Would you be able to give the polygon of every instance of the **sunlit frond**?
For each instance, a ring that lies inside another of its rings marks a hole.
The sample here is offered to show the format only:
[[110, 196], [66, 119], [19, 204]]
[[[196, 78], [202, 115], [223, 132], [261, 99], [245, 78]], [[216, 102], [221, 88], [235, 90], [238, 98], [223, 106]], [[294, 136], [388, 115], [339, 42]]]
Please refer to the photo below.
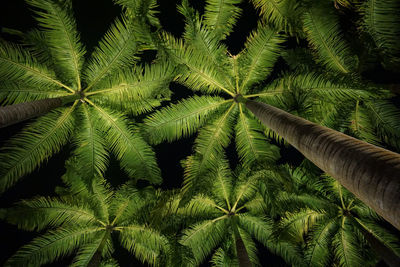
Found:
[[241, 0], [226, 0], [222, 1], [216, 0], [207, 0], [206, 3], [204, 17], [204, 24], [208, 26], [212, 30], [212, 34], [217, 40], [221, 40], [225, 39], [227, 35], [229, 35], [241, 13], [241, 9], [237, 6], [241, 3]]
[[101, 228], [90, 226], [72, 227], [64, 229], [61, 228], [56, 230], [50, 231], [40, 237], [36, 238], [28, 244], [19, 249], [7, 262], [6, 265], [10, 266], [31, 264], [36, 265], [40, 265], [51, 262], [60, 258], [73, 252], [75, 248], [80, 246], [88, 242], [94, 238], [97, 232], [101, 230]]
[[330, 248], [333, 235], [335, 234], [339, 226], [337, 220], [333, 220], [329, 221], [325, 221], [321, 224], [316, 224], [313, 231], [312, 231], [310, 236], [309, 243], [305, 252], [305, 260], [308, 266], [320, 266], [322, 267], [327, 265], [331, 253]]
[[121, 167], [126, 171], [129, 176], [135, 179], [141, 179], [148, 180], [153, 183], [161, 183], [160, 171], [155, 160], [155, 155], [151, 147], [137, 134], [133, 135], [133, 129], [128, 122], [126, 117], [121, 114], [98, 106], [93, 104], [99, 121], [102, 125], [100, 129], [107, 134], [103, 137], [107, 140], [107, 146], [120, 162]]
[[259, 24], [257, 30], [253, 31], [248, 38], [245, 44], [245, 49], [240, 53], [238, 58], [240, 78], [238, 91], [241, 93], [246, 93], [252, 85], [266, 79], [273, 67], [273, 66], [279, 55], [284, 38], [276, 32], [265, 25]]
[[343, 218], [344, 221], [335, 236], [333, 237], [332, 244], [334, 248], [334, 257], [337, 262], [339, 266], [359, 266], [363, 264], [363, 258], [357, 245], [358, 245], [359, 241], [357, 241], [356, 237], [349, 228], [350, 227], [347, 221]]
[[259, 122], [252, 118], [240, 107], [239, 117], [237, 123], [235, 127], [236, 135], [236, 146], [240, 159], [244, 166], [249, 167], [254, 163], [259, 161], [268, 162], [273, 162], [279, 158], [279, 151], [277, 147], [269, 143], [266, 136], [263, 133], [263, 129]]
[[181, 74], [178, 76], [177, 81], [182, 83], [193, 90], [200, 90], [209, 93], [220, 92], [224, 92], [232, 96], [234, 95], [234, 91], [226, 84], [226, 74], [220, 71], [216, 65], [209, 64], [209, 57], [207, 54], [203, 54], [202, 51], [198, 51], [189, 45], [185, 44], [182, 40], [177, 40], [172, 36], [164, 33], [163, 37], [166, 42], [171, 55], [171, 60], [181, 66]]
[[76, 164], [81, 166], [81, 170], [82, 178], [86, 180], [90, 183], [95, 176], [101, 175], [105, 172], [108, 162], [108, 153], [105, 148], [107, 144], [104, 142], [101, 126], [98, 125], [98, 118], [96, 113], [86, 104], [81, 104], [78, 109], [81, 118], [79, 122], [80, 127], [77, 134], [76, 147], [73, 153], [77, 158]]
[[59, 91], [62, 87], [69, 91], [74, 92], [72, 89], [58, 81], [53, 71], [40, 64], [27, 52], [19, 46], [1, 41], [0, 44], [0, 79], [3, 81], [15, 81], [22, 80], [26, 83], [32, 84], [38, 87], [51, 87]]
[[342, 73], [348, 73], [354, 70], [358, 66], [357, 57], [352, 52], [340, 29], [339, 20], [332, 5], [327, 2], [318, 2], [311, 7], [304, 15], [303, 20], [304, 26], [304, 30], [307, 34], [307, 38], [317, 53], [317, 62], [321, 63], [330, 70]]
[[52, 155], [60, 150], [62, 146], [66, 143], [74, 127], [74, 118], [72, 115], [75, 105], [71, 107], [59, 108], [41, 117], [35, 122], [28, 126], [24, 132], [11, 139], [2, 149], [0, 156], [0, 174], [1, 180], [0, 191], [2, 192], [14, 184], [19, 178], [33, 170]]
[[225, 236], [227, 231], [227, 216], [223, 216], [213, 220], [209, 220], [201, 222], [186, 230], [182, 233], [184, 234], [180, 242], [183, 245], [190, 247], [193, 253], [195, 260], [197, 264], [201, 263], [209, 254], [213, 248], [217, 246]]
[[46, 1], [31, 0], [26, 1], [32, 6], [39, 9], [36, 13], [38, 16], [37, 18], [39, 25], [45, 29], [46, 40], [49, 44], [50, 52], [61, 75], [67, 84], [72, 84], [77, 90], [81, 89], [81, 79], [80, 75], [84, 58], [85, 50], [80, 42], [75, 20], [72, 16], [72, 7], [69, 0], [64, 2], [64, 3], [45, 0]]
[[135, 257], [144, 263], [146, 262], [151, 265], [160, 265], [160, 261], [163, 253], [168, 252], [168, 242], [166, 238], [161, 235], [157, 232], [148, 228], [136, 225], [131, 225], [122, 227], [119, 236], [122, 246], [135, 255]]
[[150, 115], [144, 121], [145, 123], [144, 128], [146, 132], [146, 135], [150, 142], [156, 144], [166, 140], [170, 141], [170, 142], [182, 137], [186, 137], [191, 135], [204, 124], [207, 119], [216, 111], [222, 108], [226, 101], [219, 97], [204, 96], [200, 97], [195, 96], [179, 103], [165, 108]]
[[85, 79], [87, 86], [84, 91], [94, 90], [92, 88], [96, 86], [98, 82], [99, 82], [113, 71], [131, 66], [134, 62], [135, 58], [134, 55], [138, 48], [138, 44], [136, 43], [134, 30], [131, 24], [130, 25], [125, 16], [120, 19], [117, 19], [110, 28], [94, 51], [84, 71]]

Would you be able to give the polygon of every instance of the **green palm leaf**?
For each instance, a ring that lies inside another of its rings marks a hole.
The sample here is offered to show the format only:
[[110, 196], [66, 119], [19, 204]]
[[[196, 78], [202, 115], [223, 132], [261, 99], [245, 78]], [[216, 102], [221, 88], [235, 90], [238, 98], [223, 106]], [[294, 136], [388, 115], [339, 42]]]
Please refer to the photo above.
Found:
[[213, 220], [207, 220], [199, 223], [188, 229], [183, 232], [183, 236], [180, 242], [183, 245], [190, 247], [193, 253], [194, 259], [197, 264], [201, 263], [209, 254], [213, 248], [214, 248], [219, 244], [226, 234], [227, 228], [226, 216], [223, 216]]
[[36, 11], [36, 13], [39, 17], [37, 18], [39, 25], [45, 28], [46, 40], [48, 41], [51, 54], [60, 72], [68, 84], [73, 84], [73, 87], [80, 91], [81, 88], [81, 81], [80, 74], [82, 67], [85, 50], [79, 40], [79, 35], [76, 28], [75, 20], [71, 15], [71, 1], [66, 1], [61, 4], [46, 0], [44, 1], [32, 0], [28, 0], [29, 5], [44, 11]]
[[127, 23], [126, 17], [122, 17], [121, 19], [117, 19], [110, 28], [94, 51], [89, 62], [85, 68], [84, 74], [85, 76], [85, 80], [88, 84], [84, 91], [88, 91], [110, 73], [118, 69], [131, 66], [134, 62], [134, 56], [133, 56], [138, 49], [138, 45], [135, 39], [135, 31], [132, 26], [132, 24]]
[[10, 258], [6, 264], [6, 266], [24, 265], [28, 264], [41, 265], [55, 260], [72, 253], [75, 248], [93, 238], [97, 232], [101, 230], [101, 228], [90, 226], [82, 227], [53, 230], [35, 239], [30, 243], [24, 246], [14, 255]]
[[0, 79], [3, 81], [12, 81], [23, 80], [27, 84], [32, 84], [38, 87], [51, 87], [56, 89], [62, 87], [73, 93], [75, 91], [58, 81], [53, 71], [40, 64], [27, 52], [19, 46], [11, 44], [1, 41], [0, 44], [0, 65]]
[[222, 108], [222, 105], [226, 103], [223, 99], [218, 97], [204, 96], [201, 97], [195, 96], [193, 97], [164, 109], [160, 111], [155, 112], [145, 119], [145, 127], [146, 135], [151, 142], [156, 144], [166, 140], [173, 141], [181, 137], [191, 136], [197, 129], [203, 125], [207, 118], [217, 110]]
[[348, 73], [354, 70], [357, 66], [357, 59], [351, 51], [349, 46], [344, 39], [340, 30], [339, 21], [332, 6], [327, 1], [322, 4], [319, 3], [312, 6], [305, 14], [303, 18], [304, 30], [307, 34], [307, 38], [313, 47], [317, 51], [318, 57], [318, 62], [322, 64], [329, 69], [341, 73]]
[[266, 79], [279, 55], [281, 48], [281, 44], [284, 40], [284, 38], [266, 26], [260, 24], [257, 29], [250, 34], [245, 44], [245, 50], [240, 53], [238, 58], [239, 72], [241, 76], [239, 90], [240, 93], [245, 93], [256, 83]]
[[212, 35], [218, 40], [223, 40], [232, 30], [237, 20], [241, 13], [241, 9], [237, 6], [241, 3], [241, 0], [207, 0], [206, 3], [204, 17], [204, 24], [208, 26], [212, 31]]
[[333, 235], [337, 230], [339, 226], [336, 220], [330, 220], [330, 221], [315, 225], [310, 238], [310, 242], [305, 253], [305, 258], [307, 265], [312, 266], [327, 266], [330, 254], [330, 248], [331, 242]]
[[169, 250], [168, 241], [156, 231], [141, 226], [133, 225], [128, 226], [121, 227], [120, 238], [121, 244], [129, 251], [133, 253], [136, 257], [144, 263], [145, 261], [151, 265], [158, 265], [157, 262], [161, 258], [162, 254]]
[[101, 126], [98, 122], [98, 118], [96, 113], [84, 103], [76, 110], [81, 114], [80, 128], [77, 134], [76, 148], [73, 155], [77, 157], [76, 162], [81, 168], [81, 175], [90, 181], [95, 177], [104, 173], [106, 169], [108, 161], [108, 154], [105, 148], [107, 145], [102, 137]]
[[238, 121], [235, 127], [236, 133], [236, 145], [239, 157], [244, 166], [250, 167], [254, 162], [261, 161], [266, 161], [273, 162], [278, 159], [279, 155], [278, 148], [274, 146], [269, 143], [266, 137], [263, 133], [263, 129], [261, 125], [254, 119], [245, 114], [240, 106], [240, 111]]
[[344, 221], [332, 241], [332, 245], [334, 246], [334, 252], [335, 260], [338, 262], [339, 266], [362, 266], [363, 260], [362, 256], [359, 249], [357, 249], [357, 241], [355, 236], [352, 232], [349, 225], [345, 220], [345, 218], [343, 218]]
[[155, 160], [155, 156], [150, 146], [138, 135], [132, 135], [133, 129], [129, 124], [123, 115], [95, 105], [94, 107], [99, 118], [102, 124], [101, 129], [104, 133], [108, 133], [104, 137], [107, 141], [108, 147], [121, 163], [121, 167], [125, 170], [130, 177], [134, 177], [136, 179], [143, 179], [148, 180], [153, 183], [161, 183], [160, 171]]
[[1, 181], [0, 190], [2, 192], [14, 184], [22, 176], [32, 171], [42, 162], [61, 149], [61, 148], [67, 141], [74, 127], [74, 118], [72, 115], [75, 105], [68, 108], [59, 108], [40, 118], [34, 123], [29, 126], [24, 132], [10, 140], [2, 149], [0, 164], [1, 171], [0, 172]]
[[66, 92], [62, 91], [54, 90], [54, 87], [47, 87], [41, 86], [39, 87], [29, 83], [13, 82], [4, 81], [0, 83], [0, 96], [2, 105], [9, 105], [21, 103], [28, 102], [41, 99], [49, 98], [53, 98], [65, 96], [70, 95]]
[[398, 1], [386, 0], [382, 0], [378, 1], [374, 0], [368, 0], [363, 5], [361, 10], [363, 14], [363, 24], [364, 28], [372, 37], [379, 49], [382, 50], [389, 64], [397, 67], [400, 62], [400, 43], [399, 39], [400, 31], [400, 17], [399, 13], [400, 9], [400, 5]]
[[[56, 227], [73, 222], [72, 223], [86, 225], [95, 222], [99, 222], [92, 210], [86, 205], [79, 204], [78, 200], [75, 204], [73, 199], [63, 198], [62, 199], [39, 197], [32, 200], [24, 200], [20, 202], [12, 209], [7, 210], [6, 220], [10, 223], [17, 225], [20, 228], [26, 230], [42, 230], [48, 227]], [[72, 204], [67, 204], [68, 200]]]

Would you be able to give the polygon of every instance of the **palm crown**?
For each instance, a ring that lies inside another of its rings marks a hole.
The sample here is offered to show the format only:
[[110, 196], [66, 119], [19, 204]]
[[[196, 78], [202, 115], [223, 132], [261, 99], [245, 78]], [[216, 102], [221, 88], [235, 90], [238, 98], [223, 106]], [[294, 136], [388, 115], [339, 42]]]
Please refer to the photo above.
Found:
[[127, 114], [141, 114], [160, 104], [161, 100], [169, 96], [168, 86], [172, 73], [171, 65], [160, 61], [151, 67], [134, 65], [137, 58], [133, 55], [141, 50], [141, 37], [146, 35], [129, 13], [116, 20], [105, 35], [89, 59], [85, 60], [85, 50], [79, 39], [75, 22], [72, 16], [71, 2], [37, 1], [33, 0], [27, 2], [36, 9], [37, 19], [42, 30], [35, 30], [26, 35], [26, 40], [32, 45], [28, 50], [20, 46], [2, 42], [0, 50], [0, 59], [2, 63], [0, 71], [2, 82], [1, 94], [6, 98], [5, 102], [11, 104], [52, 97], [62, 97], [73, 103], [58, 108], [42, 116], [9, 141], [2, 150], [1, 159], [1, 192], [11, 186], [22, 176], [32, 171], [42, 162], [58, 151], [70, 140], [75, 144], [74, 155], [80, 158], [79, 162], [87, 171], [85, 177], [89, 178], [105, 171], [109, 154], [114, 154], [121, 163], [121, 167], [130, 175], [156, 183], [160, 183], [159, 172], [152, 149], [138, 134], [133, 134], [136, 126], [128, 119]]
[[6, 264], [10, 266], [32, 264], [39, 266], [51, 262], [78, 251], [73, 261], [73, 266], [95, 266], [102, 262], [111, 262], [114, 247], [111, 237], [116, 235], [120, 244], [137, 258], [152, 265], [158, 264], [162, 259], [161, 255], [168, 250], [168, 242], [160, 233], [146, 226], [146, 217], [154, 201], [154, 190], [147, 188], [139, 190], [130, 185], [123, 185], [117, 190], [112, 190], [102, 177], [94, 178], [89, 188], [82, 178], [82, 173], [78, 171], [72, 166], [68, 168], [68, 172], [63, 176], [63, 180], [68, 186], [64, 188], [58, 188], [60, 197], [38, 197], [34, 199], [21, 201], [12, 209], [3, 214], [8, 221], [26, 230], [47, 230], [46, 232], [21, 248]]

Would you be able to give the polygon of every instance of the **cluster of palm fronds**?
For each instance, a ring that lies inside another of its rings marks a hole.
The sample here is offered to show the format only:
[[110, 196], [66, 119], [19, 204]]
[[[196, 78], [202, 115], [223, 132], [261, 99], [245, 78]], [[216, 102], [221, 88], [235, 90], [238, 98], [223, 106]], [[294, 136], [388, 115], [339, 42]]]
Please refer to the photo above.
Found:
[[[260, 266], [259, 252], [268, 250], [292, 266], [372, 266], [382, 259], [389, 264], [400, 263], [400, 238], [382, 219], [338, 183], [305, 160], [299, 166], [290, 166], [281, 158], [280, 149], [288, 146], [284, 139], [259, 122], [236, 97], [255, 99], [309, 120], [374, 144], [400, 152], [400, 110], [393, 89], [400, 85], [384, 83], [369, 74], [378, 69], [392, 74], [400, 70], [400, 3], [395, 0], [335, 1], [251, 0], [260, 15], [259, 24], [249, 35], [240, 54], [232, 55], [226, 40], [241, 15], [241, 0], [206, 0], [203, 15], [191, 6], [188, 0], [182, 0], [177, 9], [185, 18], [184, 34], [179, 38], [165, 31], [157, 18], [156, 0], [114, 0], [124, 9], [89, 57], [81, 41], [73, 15], [71, 1], [26, 0], [35, 12], [39, 27], [26, 33], [17, 32], [20, 44], [0, 40], [0, 102], [9, 109], [0, 109], [0, 119], [4, 121], [18, 112], [27, 113], [36, 100], [59, 99], [59, 104], [28, 123], [17, 135], [6, 141], [0, 152], [0, 192], [4, 192], [67, 145], [73, 148], [62, 179], [66, 187], [56, 187], [57, 197], [40, 197], [21, 201], [11, 208], [1, 210], [0, 217], [24, 230], [36, 230], [42, 233], [8, 259], [6, 266], [37, 266], [56, 261], [67, 255], [74, 255], [72, 266], [119, 266], [114, 251], [121, 246], [145, 264], [165, 266], [197, 266], [208, 260], [215, 266]], [[152, 145], [195, 135], [193, 154], [182, 162], [185, 171], [182, 188], [170, 191], [155, 188], [163, 182]], [[112, 156], [131, 181], [114, 189], [104, 176]], [[171, 94], [168, 85], [174, 81], [194, 91], [194, 95], [169, 104]], [[233, 167], [225, 156], [229, 144], [234, 144], [239, 164]], [[157, 53], [151, 64], [142, 64], [139, 54], [146, 50], [153, 50]], [[154, 186], [139, 187], [137, 180], [146, 180]], [[284, 61], [280, 70], [273, 66], [278, 60]]]

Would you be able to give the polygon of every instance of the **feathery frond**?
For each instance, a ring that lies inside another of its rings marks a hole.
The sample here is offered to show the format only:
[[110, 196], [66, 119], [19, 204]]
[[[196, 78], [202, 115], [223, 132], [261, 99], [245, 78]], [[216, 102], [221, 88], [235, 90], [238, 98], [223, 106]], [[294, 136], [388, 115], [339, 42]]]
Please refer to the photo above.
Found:
[[226, 103], [223, 99], [218, 97], [204, 96], [201, 97], [195, 96], [184, 101], [155, 112], [145, 119], [145, 129], [147, 137], [151, 143], [157, 144], [165, 140], [172, 141], [182, 137], [186, 137], [191, 135], [200, 127], [205, 123], [206, 119], [216, 111], [222, 108], [222, 105]]
[[303, 16], [304, 30], [307, 34], [307, 38], [318, 54], [317, 62], [322, 64], [330, 70], [345, 74], [355, 70], [358, 64], [357, 57], [353, 54], [342, 33], [340, 30], [339, 22], [337, 16], [333, 7], [326, 2], [322, 2], [313, 5]]
[[[35, 169], [39, 164], [61, 149], [61, 148], [67, 141], [74, 127], [74, 118], [72, 115], [75, 105], [71, 107], [57, 109], [43, 116], [26, 128], [26, 131], [11, 139], [2, 149], [0, 164], [1, 173], [0, 175], [1, 179], [0, 192], [2, 192], [14, 184], [19, 178]], [[13, 153], [8, 152], [13, 151]]]

